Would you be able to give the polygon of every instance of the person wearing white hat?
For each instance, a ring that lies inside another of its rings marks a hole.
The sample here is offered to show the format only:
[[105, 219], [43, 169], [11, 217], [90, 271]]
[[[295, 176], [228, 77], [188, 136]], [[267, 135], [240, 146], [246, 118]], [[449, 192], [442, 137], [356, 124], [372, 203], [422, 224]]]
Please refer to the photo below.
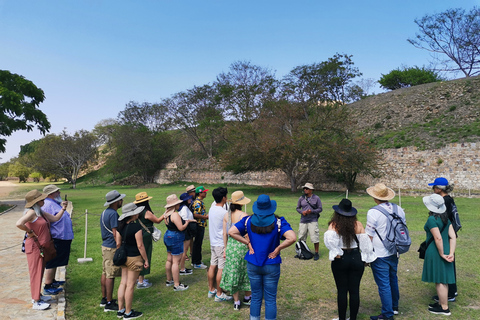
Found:
[[373, 186], [366, 189], [367, 192], [373, 199], [377, 205], [370, 209], [367, 213], [367, 221], [365, 231], [372, 240], [374, 250], [378, 258], [370, 264], [375, 281], [377, 285], [382, 306], [380, 315], [370, 317], [371, 320], [375, 320], [394, 319], [393, 315], [398, 314], [399, 298], [399, 293], [397, 273], [398, 263], [398, 256], [396, 252], [388, 251], [384, 245], [381, 239], [385, 239], [388, 232], [387, 228], [388, 220], [387, 216], [381, 212], [386, 212], [391, 215], [395, 212], [402, 220], [406, 224], [404, 210], [399, 206], [388, 201], [395, 197], [395, 192], [382, 183], [378, 183]]
[[318, 220], [323, 209], [322, 207], [322, 203], [319, 197], [313, 193], [314, 187], [312, 183], [307, 183], [302, 187], [304, 194], [298, 199], [296, 210], [301, 216], [298, 235], [298, 241], [306, 241], [308, 235], [310, 235], [310, 239], [314, 245], [315, 252], [314, 257], [314, 261], [319, 260], [319, 235]]
[[101, 235], [103, 240], [102, 245], [102, 269], [101, 284], [102, 298], [100, 303], [100, 307], [104, 307], [105, 312], [109, 311], [114, 312], [118, 312], [118, 306], [113, 297], [114, 283], [115, 277], [121, 277], [121, 268], [114, 265], [113, 262], [113, 257], [117, 248], [115, 239], [117, 231], [119, 214], [118, 216], [117, 210], [121, 208], [123, 203], [123, 198], [127, 195], [121, 194], [114, 189], [106, 194], [104, 206], [107, 207], [101, 215], [100, 220]]
[[444, 199], [440, 194], [433, 194], [422, 199], [429, 212], [429, 216], [425, 225], [427, 249], [426, 247], [422, 276], [422, 281], [436, 284], [436, 289], [438, 297], [438, 301], [429, 305], [428, 311], [434, 314], [450, 315], [451, 313], [448, 307], [448, 284], [455, 282], [455, 278], [453, 262], [456, 245], [456, 238], [455, 231], [448, 217]]

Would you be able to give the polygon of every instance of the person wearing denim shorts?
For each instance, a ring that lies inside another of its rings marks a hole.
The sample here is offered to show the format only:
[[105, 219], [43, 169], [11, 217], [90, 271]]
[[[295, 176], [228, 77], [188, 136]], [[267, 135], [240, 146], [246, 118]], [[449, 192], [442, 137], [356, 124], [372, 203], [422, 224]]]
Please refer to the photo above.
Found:
[[164, 221], [167, 227], [167, 230], [164, 235], [164, 243], [167, 249], [168, 254], [165, 268], [167, 277], [166, 286], [174, 286], [174, 291], [183, 291], [188, 289], [188, 286], [180, 283], [179, 276], [179, 265], [183, 256], [185, 235], [185, 230], [190, 222], [197, 222], [194, 220], [190, 220], [184, 221], [178, 213], [182, 200], [179, 200], [175, 194], [173, 194], [167, 197], [167, 204], [165, 205], [166, 211], [164, 214]]
[[[252, 292], [252, 296], [250, 308], [250, 319], [255, 320], [260, 319], [261, 306], [263, 298], [265, 299], [265, 319], [276, 319], [277, 313], [277, 307], [276, 302], [278, 282], [280, 277], [280, 266], [281, 262], [280, 251], [285, 248], [293, 244], [296, 240], [296, 235], [287, 221], [283, 217], [279, 218], [274, 215], [277, 205], [275, 201], [270, 199], [269, 195], [260, 195], [251, 208], [254, 213], [251, 217], [245, 217], [230, 228], [229, 235], [236, 240], [247, 245], [249, 249], [245, 257], [247, 261], [247, 270], [250, 281]], [[280, 243], [281, 238], [286, 240]], [[248, 235], [248, 240], [243, 236]]]

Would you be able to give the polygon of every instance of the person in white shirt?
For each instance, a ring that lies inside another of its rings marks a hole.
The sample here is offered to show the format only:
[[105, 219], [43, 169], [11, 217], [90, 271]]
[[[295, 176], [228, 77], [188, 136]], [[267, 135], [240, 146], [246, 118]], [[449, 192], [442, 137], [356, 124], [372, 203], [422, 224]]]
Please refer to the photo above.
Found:
[[375, 316], [371, 316], [370, 320], [381, 320], [385, 319], [392, 320], [394, 314], [398, 314], [399, 293], [397, 273], [398, 263], [398, 257], [397, 253], [388, 251], [383, 244], [381, 239], [385, 239], [388, 230], [386, 230], [388, 219], [379, 209], [384, 208], [390, 215], [395, 209], [405, 224], [405, 213], [403, 209], [395, 204], [388, 202], [395, 197], [395, 193], [392, 189], [387, 187], [383, 183], [379, 183], [372, 187], [369, 187], [366, 191], [373, 199], [377, 205], [368, 211], [367, 216], [366, 232], [372, 240], [374, 249], [377, 259], [371, 263], [371, 268], [378, 290], [382, 305], [381, 315]]
[[[184, 250], [183, 256], [180, 263], [180, 268], [179, 275], [190, 275], [193, 273], [192, 269], [185, 268], [185, 262], [188, 256], [187, 252], [190, 247], [192, 238], [194, 237], [194, 230], [196, 230], [196, 223], [191, 223], [185, 231]], [[183, 220], [187, 221], [188, 220], [194, 220], [193, 214], [189, 207], [192, 201], [193, 197], [187, 193], [182, 193], [179, 200], [182, 200], [179, 210], [179, 214]]]
[[225, 263], [223, 233], [223, 221], [224, 217], [227, 212], [223, 207], [227, 201], [227, 189], [220, 187], [213, 190], [212, 192], [216, 205], [210, 208], [208, 215], [210, 223], [209, 230], [209, 235], [211, 250], [211, 261], [207, 276], [209, 289], [208, 296], [210, 298], [214, 296], [216, 302], [224, 301], [233, 299], [233, 296], [227, 296], [220, 287], [222, 273]]

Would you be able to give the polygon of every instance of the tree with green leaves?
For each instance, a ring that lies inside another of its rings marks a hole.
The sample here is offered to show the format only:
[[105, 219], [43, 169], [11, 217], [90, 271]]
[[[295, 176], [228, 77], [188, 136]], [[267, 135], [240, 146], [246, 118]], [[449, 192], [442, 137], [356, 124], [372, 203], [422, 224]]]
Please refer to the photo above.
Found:
[[[5, 70], [0, 70], [0, 136], [6, 137], [11, 135], [14, 131], [23, 130], [31, 131], [36, 127], [42, 134], [46, 134], [50, 128], [50, 124], [45, 114], [38, 109], [39, 104], [43, 102], [45, 98], [44, 93], [41, 89], [35, 86], [34, 83], [26, 79], [22, 76]], [[0, 137], [0, 152], [5, 152], [5, 147], [6, 139]]]
[[440, 71], [461, 72], [467, 77], [480, 74], [480, 9], [474, 6], [470, 11], [460, 8], [449, 9], [444, 12], [430, 15], [426, 15], [420, 19], [415, 19], [414, 21], [420, 29], [414, 38], [406, 40], [417, 48], [431, 52], [433, 60], [440, 63], [443, 67]]
[[29, 178], [30, 173], [32, 173], [32, 168], [31, 168], [27, 166], [22, 162], [20, 158], [17, 157], [10, 160], [10, 164], [8, 168], [8, 176], [13, 177], [17, 177], [19, 178], [19, 182], [27, 182], [28, 176]]
[[423, 67], [421, 68], [416, 66], [409, 68], [405, 67], [390, 71], [388, 74], [382, 74], [382, 76], [378, 82], [383, 88], [390, 90], [394, 90], [402, 88], [414, 86], [427, 83], [443, 81], [445, 80], [436, 71], [427, 69]]

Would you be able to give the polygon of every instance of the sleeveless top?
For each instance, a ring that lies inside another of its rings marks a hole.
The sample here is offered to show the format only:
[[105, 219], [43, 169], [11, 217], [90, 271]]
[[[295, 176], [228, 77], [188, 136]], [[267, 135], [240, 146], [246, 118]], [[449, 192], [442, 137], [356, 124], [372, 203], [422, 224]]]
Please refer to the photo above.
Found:
[[[171, 221], [171, 216], [170, 216], [165, 219], [168, 219], [168, 223], [166, 224], [167, 228], [169, 231], [184, 232], [179, 230], [178, 229], [174, 222]], [[181, 216], [180, 218], [183, 226], [184, 223], [185, 225], [185, 221]]]
[[[29, 222], [25, 223], [25, 226], [33, 231], [37, 235], [38, 241], [42, 246], [51, 240], [51, 237], [49, 229], [49, 224], [45, 218], [41, 217], [37, 217], [33, 222]], [[27, 237], [25, 244], [25, 253], [32, 253], [35, 249], [35, 251], [39, 251], [38, 245], [33, 238]]]
[[[153, 228], [154, 222], [149, 220], [145, 218], [145, 215], [147, 211], [147, 209], [144, 209], [139, 215], [139, 221], [140, 221], [147, 227], [150, 232], [153, 232]], [[143, 231], [143, 235], [147, 234], [150, 235], [149, 233], [145, 231], [143, 227], [142, 226]]]

